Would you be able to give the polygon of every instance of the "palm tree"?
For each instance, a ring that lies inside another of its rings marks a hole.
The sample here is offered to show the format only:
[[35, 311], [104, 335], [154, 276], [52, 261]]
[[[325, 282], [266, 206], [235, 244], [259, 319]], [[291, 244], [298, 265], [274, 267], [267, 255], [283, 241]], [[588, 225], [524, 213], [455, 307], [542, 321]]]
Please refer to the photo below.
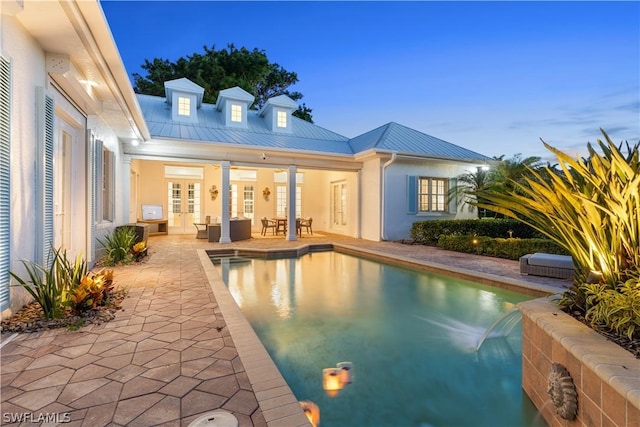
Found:
[[[457, 177], [457, 185], [450, 189], [448, 196], [450, 201], [454, 199], [462, 203], [467, 205], [470, 212], [474, 209], [474, 205], [470, 203], [477, 201], [476, 193], [481, 190], [488, 190], [491, 186], [491, 171], [486, 167], [479, 167], [474, 171], [469, 171]], [[487, 216], [487, 209], [477, 209], [477, 216], [480, 218]]]

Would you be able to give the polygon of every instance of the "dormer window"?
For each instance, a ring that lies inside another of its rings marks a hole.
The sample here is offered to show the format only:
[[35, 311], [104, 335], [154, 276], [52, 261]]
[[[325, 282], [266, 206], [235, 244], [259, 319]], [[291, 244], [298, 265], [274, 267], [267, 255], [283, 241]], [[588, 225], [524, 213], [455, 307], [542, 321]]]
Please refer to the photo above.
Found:
[[269, 98], [260, 111], [259, 116], [264, 118], [268, 129], [274, 132], [283, 133], [292, 133], [292, 121], [290, 118], [293, 112], [298, 107], [297, 103], [285, 95]]
[[190, 98], [181, 96], [179, 96], [178, 99], [178, 115], [181, 116], [187, 116], [187, 117], [191, 115], [191, 107]]
[[288, 115], [287, 112], [283, 111], [278, 111], [277, 114], [277, 127], [280, 128], [287, 128], [287, 119]]
[[236, 122], [242, 122], [243, 117], [242, 112], [242, 105], [238, 104], [232, 104], [231, 107], [231, 121]]
[[248, 110], [254, 100], [254, 96], [237, 86], [232, 88], [220, 90], [216, 104], [216, 110], [223, 112], [224, 122], [225, 126], [242, 129], [248, 129]]
[[171, 120], [184, 123], [198, 123], [198, 118], [197, 109], [201, 107], [204, 90], [205, 89], [185, 78], [175, 79], [164, 83], [167, 104], [171, 107]]

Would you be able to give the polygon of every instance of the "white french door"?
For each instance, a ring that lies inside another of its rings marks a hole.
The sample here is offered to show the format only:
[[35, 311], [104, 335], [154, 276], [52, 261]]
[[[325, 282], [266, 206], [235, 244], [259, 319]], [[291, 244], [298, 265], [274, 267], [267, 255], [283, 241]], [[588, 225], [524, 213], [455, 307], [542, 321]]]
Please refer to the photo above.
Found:
[[195, 229], [193, 223], [202, 223], [202, 181], [172, 179], [167, 181], [167, 207], [168, 229], [169, 233], [176, 234], [194, 233]]

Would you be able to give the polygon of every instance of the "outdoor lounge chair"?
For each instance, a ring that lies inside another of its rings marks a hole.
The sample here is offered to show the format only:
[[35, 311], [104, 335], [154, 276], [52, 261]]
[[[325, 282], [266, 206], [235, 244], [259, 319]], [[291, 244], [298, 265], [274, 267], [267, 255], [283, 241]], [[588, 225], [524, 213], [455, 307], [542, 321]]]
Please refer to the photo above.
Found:
[[261, 235], [265, 236], [266, 234], [267, 229], [271, 228], [274, 235], [276, 234], [276, 229], [277, 225], [276, 221], [267, 219], [267, 217], [262, 217], [261, 220], [262, 226]]

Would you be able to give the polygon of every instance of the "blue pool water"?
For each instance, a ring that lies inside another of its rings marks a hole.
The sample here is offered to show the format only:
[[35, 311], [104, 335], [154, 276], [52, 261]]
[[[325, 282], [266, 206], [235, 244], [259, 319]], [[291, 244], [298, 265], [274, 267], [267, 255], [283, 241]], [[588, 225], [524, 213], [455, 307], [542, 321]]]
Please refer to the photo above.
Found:
[[[314, 401], [320, 408], [320, 425], [324, 427], [375, 426], [439, 426], [444, 427], [467, 426], [515, 427], [545, 425], [521, 388], [521, 324], [503, 338], [499, 324], [476, 352], [477, 343], [492, 324], [530, 296], [444, 276], [401, 268], [334, 252], [312, 253], [297, 259], [261, 260], [217, 266], [231, 293], [253, 327], [298, 399]], [[332, 396], [322, 389], [322, 370], [343, 361], [353, 362], [354, 381]]]

